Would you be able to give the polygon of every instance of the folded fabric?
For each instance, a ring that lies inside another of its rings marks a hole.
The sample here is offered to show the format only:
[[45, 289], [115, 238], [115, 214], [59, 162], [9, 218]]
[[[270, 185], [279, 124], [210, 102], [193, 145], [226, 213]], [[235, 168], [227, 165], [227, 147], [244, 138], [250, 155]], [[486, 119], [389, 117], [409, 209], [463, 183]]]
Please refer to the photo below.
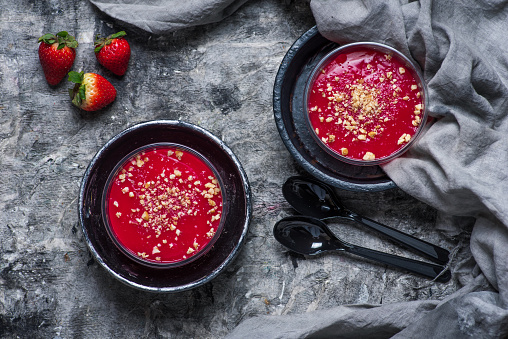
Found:
[[404, 156], [383, 166], [386, 172], [401, 189], [450, 216], [472, 217], [476, 219], [471, 237], [470, 248], [480, 274], [467, 285], [445, 300], [438, 303], [423, 301], [401, 303], [394, 305], [368, 306], [346, 306], [294, 316], [255, 317], [239, 325], [231, 334], [230, 338], [240, 338], [254, 328], [266, 338], [351, 338], [355, 337], [384, 338], [394, 336], [398, 338], [508, 338], [508, 204], [504, 196], [508, 189], [508, 43], [506, 36], [508, 29], [508, 2], [468, 0], [459, 1], [339, 0], [312, 0], [311, 6], [320, 34], [336, 42], [372, 41], [381, 42], [398, 49], [421, 65], [430, 94], [429, 110], [435, 121], [413, 149]]
[[153, 34], [162, 34], [188, 27], [206, 24], [219, 21], [235, 12], [246, 0], [188, 0], [184, 1], [180, 0], [90, 0], [97, 8], [110, 16], [114, 18], [135, 26]]

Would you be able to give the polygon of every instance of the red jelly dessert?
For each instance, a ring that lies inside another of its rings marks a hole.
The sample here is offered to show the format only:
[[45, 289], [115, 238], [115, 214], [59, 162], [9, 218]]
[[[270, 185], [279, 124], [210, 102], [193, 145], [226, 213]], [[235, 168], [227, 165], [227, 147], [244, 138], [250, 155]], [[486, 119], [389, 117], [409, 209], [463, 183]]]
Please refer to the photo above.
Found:
[[402, 150], [414, 137], [422, 124], [424, 107], [421, 84], [408, 64], [395, 56], [391, 50], [384, 51], [358, 46], [335, 55], [330, 61], [319, 67], [308, 90], [307, 105], [310, 123], [318, 140], [333, 152], [348, 159], [352, 159], [353, 163], [377, 161], [386, 159]]
[[223, 206], [223, 199], [219, 181], [209, 165], [194, 152], [176, 145], [153, 145], [135, 154], [123, 163], [112, 179], [106, 199], [106, 209], [111, 233], [117, 243], [140, 261], [155, 264], [172, 264], [190, 260], [204, 250], [220, 229]]

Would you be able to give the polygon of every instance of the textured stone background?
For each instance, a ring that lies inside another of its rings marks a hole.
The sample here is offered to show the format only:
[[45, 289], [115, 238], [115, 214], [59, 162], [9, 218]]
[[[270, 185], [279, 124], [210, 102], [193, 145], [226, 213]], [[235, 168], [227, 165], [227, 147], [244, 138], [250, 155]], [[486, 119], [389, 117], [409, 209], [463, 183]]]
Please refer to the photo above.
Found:
[[[273, 120], [272, 103], [272, 86], [280, 62], [293, 42], [315, 23], [306, 0], [289, 1], [251, 0], [232, 16], [219, 23], [180, 31], [167, 36], [154, 36], [126, 27], [102, 14], [87, 1], [76, 0], [20, 1], [0, 0], [0, 172], [0, 338], [23, 338], [215, 338], [224, 336], [242, 320], [260, 314], [293, 314], [350, 303], [380, 304], [408, 300], [442, 298], [460, 287], [455, 278], [449, 284], [434, 284], [424, 279], [351, 257], [332, 255], [309, 259], [288, 254], [272, 237], [272, 227], [277, 220], [293, 213], [280, 192], [281, 185], [288, 176], [302, 172], [281, 142]], [[90, 160], [106, 141], [126, 128], [140, 122], [155, 119], [179, 119], [202, 126], [224, 140], [242, 162], [251, 183], [253, 196], [253, 219], [247, 240], [240, 255], [221, 275], [202, 287], [178, 294], [153, 294], [132, 289], [115, 280], [93, 261], [87, 249], [78, 220], [77, 203], [81, 178]], [[46, 33], [55, 33], [64, 29], [75, 35], [80, 44], [73, 70], [96, 72], [106, 76], [120, 92], [114, 104], [97, 114], [83, 114], [71, 106], [66, 80], [53, 89], [46, 83], [37, 56], [37, 38]], [[451, 249], [459, 249], [459, 258], [467, 258], [467, 233], [447, 238], [435, 230], [437, 212], [397, 189], [376, 193], [338, 192], [346, 204], [359, 213]], [[92, 51], [92, 39], [98, 32], [105, 35], [126, 29], [133, 53], [128, 72], [123, 78], [113, 76], [98, 65]], [[336, 228], [343, 238], [355, 243], [397, 254], [410, 255], [350, 223]]]

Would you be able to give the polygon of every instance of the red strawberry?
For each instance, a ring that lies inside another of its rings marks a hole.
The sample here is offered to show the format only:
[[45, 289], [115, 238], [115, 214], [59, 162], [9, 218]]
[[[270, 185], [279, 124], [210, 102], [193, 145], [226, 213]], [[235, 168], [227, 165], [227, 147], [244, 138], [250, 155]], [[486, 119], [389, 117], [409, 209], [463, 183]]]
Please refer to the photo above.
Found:
[[73, 89], [69, 89], [70, 96], [74, 105], [86, 111], [95, 111], [104, 107], [113, 102], [116, 96], [116, 91], [112, 84], [99, 74], [70, 71], [68, 80], [76, 84]]
[[95, 43], [95, 54], [98, 61], [101, 65], [115, 74], [121, 76], [126, 72], [131, 53], [130, 46], [128, 42], [122, 37], [126, 35], [125, 30], [111, 35], [106, 38], [101, 38], [97, 35]]
[[41, 43], [39, 47], [39, 57], [47, 82], [51, 85], [57, 85], [67, 74], [71, 68], [75, 59], [76, 54], [75, 49], [78, 45], [78, 43], [73, 36], [70, 36], [67, 32], [63, 31], [55, 35], [51, 34], [46, 34], [39, 38], [37, 42]]

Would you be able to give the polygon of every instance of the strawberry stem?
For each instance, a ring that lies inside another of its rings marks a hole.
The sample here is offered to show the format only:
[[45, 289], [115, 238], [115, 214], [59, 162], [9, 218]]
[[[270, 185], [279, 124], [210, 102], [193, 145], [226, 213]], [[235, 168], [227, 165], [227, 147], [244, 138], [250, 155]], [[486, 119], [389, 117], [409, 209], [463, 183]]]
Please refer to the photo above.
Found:
[[97, 53], [106, 45], [107, 45], [111, 44], [112, 40], [118, 38], [119, 38], [124, 36], [128, 34], [124, 31], [122, 31], [112, 34], [105, 38], [102, 38], [99, 33], [96, 35], [95, 44], [94, 42], [95, 47], [94, 52]]
[[38, 43], [43, 42], [48, 44], [52, 44], [56, 42], [59, 44], [57, 48], [59, 50], [67, 46], [67, 47], [76, 49], [78, 45], [78, 43], [73, 36], [69, 35], [69, 33], [65, 31], [60, 31], [62, 32], [58, 32], [56, 35], [50, 34], [46, 34], [42, 36], [38, 39]]
[[78, 107], [82, 106], [81, 105], [82, 101], [86, 99], [85, 93], [86, 89], [86, 85], [82, 84], [84, 77], [84, 72], [78, 72], [72, 71], [68, 73], [69, 77], [68, 76], [68, 81], [75, 83], [75, 86], [71, 89], [69, 89], [69, 94], [73, 104]]

